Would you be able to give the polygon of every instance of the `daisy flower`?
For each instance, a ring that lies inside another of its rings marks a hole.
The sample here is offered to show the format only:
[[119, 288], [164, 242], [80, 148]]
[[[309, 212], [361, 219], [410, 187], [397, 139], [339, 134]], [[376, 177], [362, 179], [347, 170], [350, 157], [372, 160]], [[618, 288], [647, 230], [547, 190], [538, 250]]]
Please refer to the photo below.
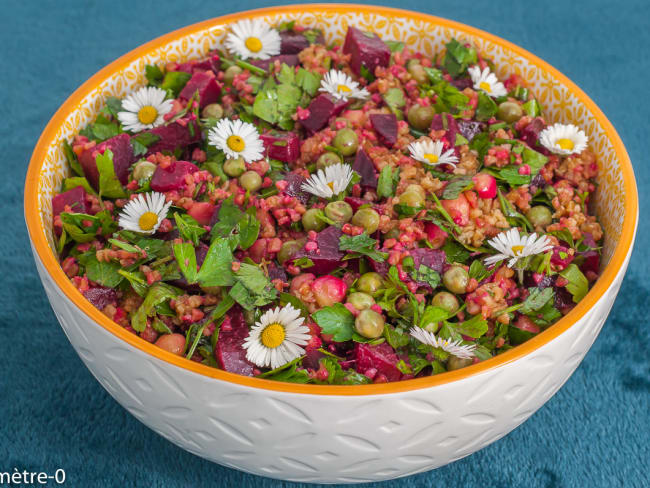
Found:
[[231, 53], [239, 56], [243, 59], [254, 58], [264, 60], [268, 59], [273, 56], [280, 54], [281, 40], [280, 36], [277, 30], [271, 28], [265, 23], [258, 19], [243, 19], [232, 25], [231, 31], [225, 39], [225, 44], [227, 48]]
[[264, 146], [256, 127], [252, 124], [238, 120], [221, 119], [208, 133], [208, 140], [210, 144], [223, 151], [228, 157], [235, 158], [242, 157], [246, 162], [250, 163], [262, 159], [263, 157]]
[[503, 83], [500, 82], [494, 73], [492, 73], [488, 67], [484, 68], [482, 72], [479, 66], [473, 66], [468, 68], [468, 72], [472, 80], [474, 89], [483, 91], [489, 95], [496, 98], [507, 95], [507, 91]]
[[502, 232], [487, 243], [499, 252], [492, 256], [487, 257], [484, 261], [487, 266], [509, 258], [507, 266], [511, 268], [521, 259], [526, 257], [536, 255], [545, 252], [553, 247], [549, 238], [545, 235], [538, 237], [535, 232], [527, 236], [521, 236], [517, 228], [512, 228]]
[[409, 144], [408, 148], [412, 158], [425, 164], [433, 166], [448, 164], [455, 166], [458, 161], [453, 149], [442, 152], [444, 146], [441, 141], [422, 140], [424, 141], [413, 142]]
[[567, 155], [581, 153], [587, 146], [588, 139], [584, 132], [573, 124], [563, 124], [557, 123], [544, 129], [539, 135], [539, 141], [545, 148], [554, 153], [563, 155]]
[[284, 308], [277, 307], [269, 310], [262, 315], [260, 319], [252, 328], [242, 346], [246, 351], [246, 359], [260, 367], [268, 367], [275, 369], [282, 366], [304, 354], [304, 350], [301, 346], [306, 345], [310, 339], [309, 328], [303, 325], [304, 318], [300, 316], [300, 312], [288, 303]]
[[440, 349], [461, 359], [469, 359], [475, 356], [476, 345], [462, 345], [460, 340], [454, 341], [437, 337], [431, 332], [418, 327], [414, 327], [410, 329], [410, 335], [420, 342], [427, 345]]
[[146, 234], [154, 234], [167, 214], [172, 202], [166, 202], [165, 195], [158, 192], [150, 192], [145, 194], [139, 194], [134, 198], [128, 202], [119, 215], [118, 223], [121, 228], [128, 230]]
[[155, 87], [144, 87], [122, 99], [122, 107], [124, 111], [118, 112], [117, 117], [120, 122], [127, 131], [137, 132], [159, 126], [164, 122], [164, 116], [172, 110], [173, 100], [165, 100], [167, 93], [166, 91]]
[[352, 178], [353, 172], [349, 164], [337, 163], [318, 170], [317, 174], [312, 174], [308, 180], [301, 186], [302, 190], [323, 198], [330, 198], [340, 193], [346, 189]]
[[359, 88], [359, 83], [353, 80], [350, 76], [343, 72], [333, 69], [331, 69], [324, 77], [321, 81], [321, 85], [319, 91], [328, 93], [337, 99], [346, 101], [350, 98], [360, 99], [364, 99], [370, 96], [369, 92], [364, 88]]

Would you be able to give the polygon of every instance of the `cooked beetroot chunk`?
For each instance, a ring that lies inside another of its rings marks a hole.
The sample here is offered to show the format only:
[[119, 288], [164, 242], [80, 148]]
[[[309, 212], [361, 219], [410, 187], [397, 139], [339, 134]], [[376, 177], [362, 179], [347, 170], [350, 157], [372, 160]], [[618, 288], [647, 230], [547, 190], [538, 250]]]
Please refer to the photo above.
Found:
[[157, 135], [160, 139], [149, 147], [148, 146], [147, 155], [165, 151], [172, 153], [178, 149], [186, 149], [186, 146], [199, 142], [201, 138], [201, 134], [200, 129], [197, 123], [184, 118], [177, 121], [169, 125], [157, 127], [143, 132], [148, 132]]
[[186, 183], [185, 176], [199, 170], [198, 166], [186, 161], [177, 161], [172, 163], [166, 169], [158, 166], [151, 179], [151, 189], [155, 191], [164, 192], [172, 190], [178, 190], [184, 187]]
[[339, 250], [339, 242], [342, 232], [338, 227], [331, 226], [318, 233], [316, 240], [318, 249], [309, 251], [304, 248], [298, 251], [288, 263], [293, 263], [294, 260], [304, 257], [311, 259], [315, 265], [306, 269], [308, 273], [313, 273], [317, 275], [322, 275], [326, 274], [340, 266], [344, 253]]
[[253, 376], [254, 365], [246, 359], [246, 352], [242, 347], [244, 340], [248, 335], [249, 331], [240, 308], [234, 308], [228, 314], [221, 325], [215, 352], [215, 356], [221, 368], [226, 371], [247, 376]]
[[357, 153], [355, 160], [351, 168], [361, 176], [360, 184], [366, 187], [377, 188], [377, 183], [378, 179], [376, 174], [375, 167], [372, 161], [362, 148]]
[[251, 64], [264, 70], [268, 70], [269, 66], [275, 64], [275, 61], [277, 61], [281, 64], [286, 64], [291, 67], [295, 67], [299, 64], [299, 60], [297, 54], [279, 54], [281, 55], [273, 56], [266, 60], [252, 59], [254, 60], [248, 60]]
[[197, 71], [192, 76], [183, 89], [180, 94], [180, 98], [188, 100], [198, 91], [199, 95], [199, 102], [201, 108], [209, 104], [214, 103], [219, 99], [221, 88], [216, 80], [215, 74], [211, 71]]
[[297, 160], [300, 154], [300, 140], [297, 134], [293, 132], [285, 132], [273, 130], [268, 130], [260, 136], [265, 147], [266, 155], [270, 158], [289, 163]]
[[457, 124], [460, 132], [469, 142], [473, 139], [475, 135], [485, 130], [485, 123], [477, 121], [461, 119], [457, 119]]
[[302, 184], [307, 180], [302, 176], [295, 173], [286, 173], [283, 178], [287, 183], [284, 193], [288, 195], [296, 198], [304, 204], [309, 200], [309, 194], [302, 189]]
[[84, 174], [92, 187], [98, 190], [99, 176], [95, 160], [99, 154], [104, 154], [106, 149], [110, 149], [113, 155], [113, 162], [116, 176], [122, 184], [126, 184], [128, 180], [128, 170], [134, 159], [132, 146], [128, 135], [124, 133], [113, 137], [83, 152], [79, 158]]
[[409, 251], [410, 256], [413, 258], [414, 264], [414, 269], [418, 270], [421, 265], [423, 265], [433, 269], [439, 273], [442, 273], [446, 260], [446, 254], [443, 250], [439, 249], [418, 248]]
[[373, 128], [377, 134], [380, 142], [384, 145], [390, 148], [397, 142], [397, 117], [393, 114], [378, 114], [370, 114], [370, 121]]
[[444, 113], [442, 114], [436, 114], [432, 120], [431, 129], [437, 131], [444, 130], [445, 132], [443, 139], [448, 142], [447, 149], [455, 147], [456, 137], [460, 130], [455, 118], [450, 113]]
[[325, 94], [321, 94], [312, 100], [312, 101], [308, 107], [309, 115], [306, 119], [300, 121], [303, 127], [312, 133], [319, 131], [326, 125], [331, 117], [339, 115], [348, 104], [348, 102], [334, 99], [331, 95]]
[[543, 119], [536, 117], [527, 125], [522, 129], [519, 135], [521, 140], [527, 143], [530, 147], [535, 149], [543, 153], [548, 155], [549, 153], [546, 149], [542, 147], [537, 144], [539, 137], [540, 132], [545, 129], [546, 125]]
[[103, 310], [108, 305], [117, 305], [117, 293], [114, 289], [106, 287], [98, 286], [99, 287], [90, 288], [83, 292], [84, 297], [94, 306], [98, 309]]
[[196, 72], [205, 71], [212, 71], [216, 74], [220, 68], [220, 58], [218, 54], [212, 54], [210, 57], [202, 61], [194, 60], [179, 64], [174, 71], [183, 71], [192, 74]]
[[55, 217], [65, 210], [66, 205], [70, 208], [70, 212], [77, 213], [88, 213], [89, 208], [86, 202], [87, 193], [83, 187], [79, 186], [65, 192], [57, 195], [52, 198], [52, 216]]
[[371, 345], [363, 343], [356, 343], [355, 353], [356, 357], [357, 372], [364, 374], [371, 369], [375, 369], [377, 374], [382, 374], [386, 377], [388, 381], [397, 381], [401, 378], [401, 373], [397, 367], [399, 359], [390, 345], [386, 343], [375, 345]]
[[389, 63], [391, 52], [387, 45], [381, 40], [377, 34], [364, 32], [354, 27], [349, 27], [346, 36], [343, 48], [344, 54], [350, 54], [351, 58], [350, 62], [351, 68], [357, 75], [361, 75], [361, 66], [363, 65], [373, 74], [377, 66], [387, 67]]
[[280, 54], [297, 54], [310, 45], [309, 40], [302, 34], [297, 32], [289, 31], [281, 31], [280, 34], [281, 41]]

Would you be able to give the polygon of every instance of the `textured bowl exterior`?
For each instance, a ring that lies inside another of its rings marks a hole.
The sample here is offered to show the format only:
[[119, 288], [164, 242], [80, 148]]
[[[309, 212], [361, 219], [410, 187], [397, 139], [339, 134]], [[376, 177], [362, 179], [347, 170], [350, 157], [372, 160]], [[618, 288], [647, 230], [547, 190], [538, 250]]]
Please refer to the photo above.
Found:
[[614, 302], [627, 266], [627, 260], [610, 288], [577, 323], [555, 339], [522, 358], [486, 372], [436, 386], [393, 394], [361, 396], [326, 396], [270, 391], [215, 380], [175, 366], [134, 348], [90, 319], [62, 292], [35, 255], [38, 271], [53, 309], [70, 342], [93, 375], [112, 396], [135, 417], [162, 436], [186, 450], [217, 463], [259, 475], [293, 481], [324, 483], [352, 483], [385, 480], [437, 468], [473, 453], [506, 435], [529, 417], [556, 393], [577, 367], [595, 340]]
[[[28, 170], [25, 195], [25, 214], [38, 272], [59, 322], [79, 356], [104, 388], [136, 418], [184, 449], [218, 463], [260, 475], [294, 481], [345, 483], [384, 480], [433, 469], [468, 455], [507, 434], [541, 407], [563, 384], [579, 364], [599, 332], [616, 297], [630, 257], [638, 216], [636, 187], [629, 159], [617, 134], [597, 107], [571, 82], [542, 61], [507, 42], [473, 28], [423, 14], [379, 7], [352, 5], [311, 5], [264, 9], [210, 20], [164, 36], [124, 56], [86, 82], [57, 112], [39, 140]], [[237, 376], [173, 356], [130, 334], [93, 308], [67, 280], [56, 260], [51, 229], [51, 197], [68, 174], [61, 144], [93, 119], [108, 95], [121, 97], [143, 84], [144, 64], [195, 59], [221, 44], [229, 23], [245, 17], [260, 17], [272, 23], [295, 18], [303, 25], [323, 28], [328, 41], [341, 40], [349, 24], [404, 42], [429, 55], [440, 50], [451, 36], [472, 41], [495, 62], [499, 76], [522, 75], [544, 106], [551, 121], [573, 122], [584, 128], [597, 155], [600, 172], [595, 208], [605, 231], [603, 274], [583, 301], [563, 319], [528, 342], [490, 360], [454, 372], [398, 383], [352, 387], [327, 387], [286, 384]]]

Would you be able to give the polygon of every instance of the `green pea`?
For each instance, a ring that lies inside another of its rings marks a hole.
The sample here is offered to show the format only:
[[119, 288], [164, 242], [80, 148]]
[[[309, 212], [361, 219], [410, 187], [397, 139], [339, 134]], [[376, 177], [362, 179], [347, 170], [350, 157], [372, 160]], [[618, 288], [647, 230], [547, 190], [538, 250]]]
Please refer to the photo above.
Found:
[[415, 128], [420, 130], [424, 130], [430, 127], [434, 117], [435, 111], [433, 107], [429, 106], [421, 106], [417, 104], [412, 106], [408, 112], [407, 117], [409, 124]]
[[232, 85], [235, 76], [239, 75], [243, 72], [242, 68], [236, 65], [233, 65], [226, 69], [224, 73], [224, 81], [226, 85]]
[[458, 358], [458, 356], [450, 355], [447, 361], [447, 370], [450, 371], [460, 369], [470, 365], [473, 363], [473, 360], [468, 358]]
[[277, 254], [277, 259], [280, 264], [282, 264], [289, 259], [304, 246], [304, 240], [290, 240], [283, 243], [280, 250]]
[[533, 206], [526, 212], [526, 216], [531, 223], [536, 227], [545, 227], [551, 224], [552, 220], [552, 214], [550, 210], [545, 206], [540, 205], [538, 206]]
[[244, 173], [239, 177], [239, 181], [242, 187], [246, 190], [252, 192], [256, 191], [261, 187], [262, 183], [262, 179], [260, 175], [255, 171], [249, 170]]
[[355, 320], [355, 328], [359, 334], [366, 338], [373, 339], [380, 337], [383, 333], [385, 324], [385, 321], [382, 315], [370, 309], [363, 309], [357, 316]]
[[353, 210], [350, 204], [344, 201], [335, 201], [327, 204], [325, 208], [325, 215], [330, 219], [338, 223], [344, 223], [349, 222], [353, 215]]
[[425, 71], [423, 66], [419, 62], [415, 63], [409, 62], [407, 70], [414, 80], [419, 84], [424, 84], [428, 82], [428, 77]]
[[426, 194], [424, 189], [421, 185], [417, 184], [409, 184], [404, 191], [405, 192], [415, 192], [419, 194], [424, 199], [426, 198]]
[[224, 112], [223, 108], [220, 104], [216, 103], [212, 103], [205, 106], [201, 112], [203, 118], [211, 118], [222, 119]]
[[445, 291], [442, 291], [435, 294], [432, 300], [432, 305], [438, 307], [442, 308], [449, 312], [449, 313], [453, 313], [457, 311], [459, 307], [459, 302], [455, 295]]
[[136, 180], [146, 179], [151, 177], [155, 171], [157, 167], [155, 164], [150, 162], [146, 160], [141, 160], [134, 166], [133, 175], [133, 179]]
[[323, 210], [315, 208], [311, 208], [304, 213], [302, 217], [302, 222], [303, 228], [307, 231], [313, 230], [317, 232], [324, 229], [326, 225], [326, 223], [318, 217], [324, 215]]
[[394, 228], [385, 233], [383, 238], [388, 239], [397, 239], [401, 236], [401, 232], [398, 228]]
[[381, 275], [375, 272], [369, 272], [362, 275], [358, 280], [356, 284], [356, 288], [360, 291], [371, 295], [375, 293], [383, 287], [383, 279]]
[[362, 292], [354, 292], [349, 294], [347, 300], [352, 306], [358, 310], [363, 310], [369, 308], [376, 303], [372, 296]]
[[520, 105], [515, 102], [507, 101], [500, 104], [498, 108], [497, 114], [497, 118], [504, 121], [509, 123], [513, 123], [519, 120], [523, 116], [523, 111]]
[[353, 225], [362, 227], [366, 230], [368, 234], [374, 233], [377, 229], [379, 225], [380, 219], [378, 212], [371, 208], [360, 208], [354, 215], [351, 222]]
[[399, 204], [405, 205], [416, 208], [423, 207], [425, 203], [425, 199], [420, 193], [413, 191], [409, 192], [405, 192], [400, 195], [399, 200]]
[[350, 156], [356, 153], [358, 146], [358, 137], [355, 131], [349, 128], [343, 128], [338, 131], [332, 142], [333, 146], [344, 156]]
[[324, 152], [317, 160], [316, 165], [316, 169], [323, 169], [328, 166], [338, 163], [342, 163], [342, 160], [338, 154], [331, 152]]
[[246, 170], [245, 161], [240, 157], [236, 158], [229, 158], [224, 162], [223, 169], [226, 174], [231, 177], [238, 177], [242, 175]]
[[443, 275], [443, 285], [450, 291], [457, 294], [461, 294], [466, 292], [466, 288], [469, 281], [469, 273], [462, 266], [454, 265], [449, 268]]

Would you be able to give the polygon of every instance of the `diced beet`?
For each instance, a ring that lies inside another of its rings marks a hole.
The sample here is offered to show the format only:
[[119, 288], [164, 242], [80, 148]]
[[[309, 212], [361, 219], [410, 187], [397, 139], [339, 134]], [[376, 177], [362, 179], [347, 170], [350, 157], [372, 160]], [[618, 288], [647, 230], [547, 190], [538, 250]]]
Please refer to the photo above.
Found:
[[285, 132], [273, 130], [269, 130], [259, 136], [264, 144], [267, 157], [289, 163], [296, 161], [300, 155], [300, 140], [298, 135], [294, 132]]
[[110, 149], [113, 155], [113, 163], [116, 177], [124, 186], [128, 181], [129, 166], [133, 163], [134, 158], [132, 145], [128, 134], [122, 133], [96, 145], [96, 146], [86, 150], [80, 155], [79, 160], [85, 176], [93, 188], [99, 190], [99, 174], [95, 160], [99, 154], [104, 154], [106, 149]]
[[592, 272], [598, 274], [600, 267], [600, 255], [597, 251], [589, 250], [590, 251], [579, 252], [578, 255], [584, 259], [582, 263], [579, 267], [583, 273]]
[[564, 287], [554, 286], [555, 292], [555, 299], [554, 303], [556, 308], [561, 312], [565, 314], [572, 309], [576, 305], [573, 301], [572, 295]]
[[222, 89], [216, 80], [215, 74], [211, 71], [198, 71], [194, 73], [181, 92], [179, 96], [183, 99], [188, 100], [198, 91], [199, 97], [199, 104], [201, 108], [207, 105], [218, 101]]
[[190, 216], [194, 218], [199, 224], [204, 225], [209, 225], [215, 212], [216, 206], [208, 202], [195, 202], [192, 206], [187, 212]]
[[336, 99], [328, 94], [321, 94], [313, 99], [308, 107], [309, 115], [308, 117], [300, 121], [303, 127], [313, 134], [326, 126], [330, 118], [339, 115], [348, 104], [349, 102]]
[[151, 133], [158, 136], [160, 139], [148, 147], [146, 155], [167, 151], [173, 154], [177, 149], [181, 149], [185, 150], [187, 146], [199, 142], [201, 138], [201, 131], [196, 121], [190, 121], [187, 117], [168, 125], [160, 126], [143, 132]]
[[486, 124], [482, 122], [470, 120], [462, 119], [457, 119], [456, 121], [460, 133], [470, 142], [474, 137], [477, 134], [484, 131]]
[[224, 319], [221, 325], [215, 351], [215, 355], [220, 367], [226, 371], [247, 376], [252, 376], [255, 366], [246, 359], [246, 352], [242, 347], [245, 339], [248, 335], [249, 331], [244, 319], [241, 309], [234, 307]]
[[550, 262], [554, 265], [559, 267], [562, 269], [566, 268], [574, 259], [573, 255], [568, 254], [568, 248], [563, 246], [555, 246], [552, 253]]
[[299, 64], [299, 60], [297, 54], [281, 54], [265, 60], [253, 59], [247, 60], [251, 64], [261, 69], [268, 70], [269, 66], [275, 64], [275, 61], [277, 61], [281, 64], [285, 64], [291, 67], [295, 67]]
[[269, 280], [273, 280], [278, 279], [282, 280], [284, 282], [288, 282], [288, 276], [284, 268], [275, 264], [275, 263], [271, 262], [267, 267], [268, 275]]
[[459, 90], [462, 91], [466, 88], [474, 86], [472, 81], [471, 78], [467, 77], [466, 78], [462, 78], [456, 79], [452, 78], [450, 82], [451, 84]]
[[444, 113], [442, 114], [435, 114], [431, 126], [431, 130], [439, 131], [444, 129], [445, 133], [443, 137], [448, 143], [447, 148], [455, 148], [456, 135], [461, 132], [455, 118], [450, 113]]
[[284, 191], [286, 195], [294, 197], [301, 201], [304, 205], [309, 199], [309, 194], [302, 190], [302, 185], [306, 180], [304, 177], [295, 173], [286, 173], [283, 178], [287, 183], [287, 185]]
[[532, 194], [536, 193], [538, 189], [542, 189], [547, 185], [546, 181], [542, 175], [542, 174], [538, 173], [532, 180], [529, 188], [529, 192]]
[[424, 265], [442, 274], [446, 259], [446, 253], [440, 249], [417, 248], [409, 251], [409, 255], [413, 258], [415, 271], [419, 269], [420, 265]]
[[211, 54], [208, 58], [201, 60], [191, 60], [187, 62], [179, 64], [174, 71], [183, 71], [192, 74], [196, 72], [203, 71], [213, 71], [216, 75], [220, 68], [220, 58], [218, 54]]
[[345, 254], [339, 250], [339, 242], [342, 232], [338, 227], [331, 226], [318, 233], [316, 240], [318, 247], [317, 251], [307, 251], [304, 247], [295, 254], [292, 259], [286, 262], [291, 264], [295, 260], [303, 257], [307, 257], [313, 261], [314, 265], [306, 270], [317, 275], [323, 275], [328, 273], [341, 265], [341, 261]]
[[84, 297], [97, 309], [102, 310], [108, 305], [117, 305], [117, 293], [114, 289], [101, 286], [90, 288], [83, 292]]
[[302, 362], [303, 367], [315, 370], [318, 370], [320, 366], [320, 359], [327, 357], [323, 353], [319, 351], [319, 349], [310, 348], [306, 348], [305, 353], [305, 357]]
[[291, 31], [282, 31], [280, 34], [281, 41], [280, 54], [297, 54], [310, 45], [309, 40], [302, 34], [297, 32]]
[[379, 373], [385, 375], [388, 381], [397, 381], [401, 378], [401, 373], [397, 367], [399, 359], [390, 345], [386, 343], [375, 345], [371, 345], [363, 343], [357, 343], [355, 348], [356, 360], [356, 368], [359, 373], [363, 374], [370, 369], [374, 369]]
[[387, 67], [390, 60], [391, 52], [389, 48], [381, 39], [377, 34], [364, 32], [354, 27], [349, 27], [346, 36], [343, 48], [343, 54], [351, 54], [350, 66], [354, 73], [361, 75], [361, 66], [364, 65], [372, 75], [374, 73], [377, 66]]
[[543, 119], [539, 117], [536, 117], [527, 125], [520, 131], [519, 138], [529, 145], [532, 149], [533, 148], [538, 151], [548, 155], [549, 153], [546, 149], [538, 145], [539, 136], [540, 132], [545, 129], [546, 125]]
[[384, 114], [376, 113], [370, 115], [370, 121], [373, 128], [377, 134], [380, 142], [384, 145], [390, 148], [397, 142], [397, 119], [395, 114]]
[[157, 167], [151, 179], [151, 189], [155, 191], [164, 192], [172, 190], [179, 190], [185, 186], [185, 176], [200, 170], [197, 166], [192, 163], [185, 161], [174, 161], [167, 168]]
[[360, 184], [365, 187], [377, 188], [378, 179], [373, 161], [368, 156], [363, 149], [359, 149], [352, 167], [352, 169], [358, 173], [361, 177]]
[[90, 207], [87, 205], [86, 198], [87, 194], [85, 190], [82, 186], [78, 186], [60, 194], [56, 195], [52, 198], [52, 216], [55, 217], [65, 210], [66, 205], [70, 208], [70, 212], [77, 213], [88, 213]]

